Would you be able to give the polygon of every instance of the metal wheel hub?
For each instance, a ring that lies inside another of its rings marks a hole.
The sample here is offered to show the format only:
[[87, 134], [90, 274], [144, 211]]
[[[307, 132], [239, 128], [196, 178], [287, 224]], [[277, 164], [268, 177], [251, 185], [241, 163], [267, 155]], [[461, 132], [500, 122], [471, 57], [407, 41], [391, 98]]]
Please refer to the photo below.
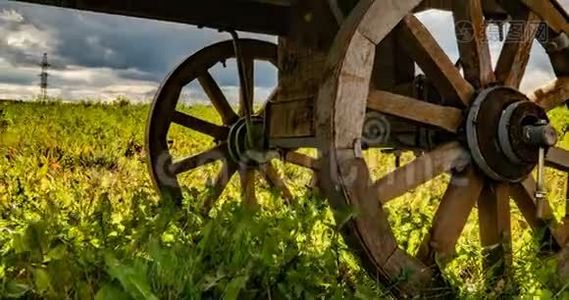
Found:
[[551, 127], [545, 111], [519, 91], [505, 87], [493, 87], [480, 92], [468, 112], [466, 127], [467, 142], [474, 160], [478, 167], [488, 176], [496, 181], [518, 182], [531, 173], [537, 163], [540, 148], [547, 148], [556, 144], [557, 136], [555, 130]]
[[[263, 135], [264, 131], [264, 120], [260, 117], [252, 117], [252, 129], [247, 129], [245, 117], [240, 119], [230, 128], [227, 144], [230, 156], [233, 161], [237, 163], [243, 163], [247, 165], [255, 167], [265, 163], [274, 158], [272, 154], [265, 146]], [[252, 145], [248, 142], [247, 133], [248, 130], [253, 130], [254, 144]]]

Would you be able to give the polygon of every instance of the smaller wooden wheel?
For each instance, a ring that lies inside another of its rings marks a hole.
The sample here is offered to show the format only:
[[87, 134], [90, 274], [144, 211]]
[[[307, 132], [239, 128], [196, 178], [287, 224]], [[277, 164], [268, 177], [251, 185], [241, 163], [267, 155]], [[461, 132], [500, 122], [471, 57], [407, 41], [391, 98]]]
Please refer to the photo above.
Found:
[[[238, 172], [242, 198], [249, 205], [255, 205], [257, 201], [256, 190], [260, 182], [255, 180], [259, 174], [264, 177], [269, 186], [277, 190], [286, 201], [290, 201], [294, 196], [281, 177], [281, 173], [273, 163], [274, 158], [283, 158], [289, 162], [303, 166], [311, 167], [314, 163], [311, 158], [300, 153], [280, 151], [282, 149], [268, 149], [265, 135], [263, 109], [254, 115], [254, 76], [255, 62], [267, 62], [276, 66], [277, 54], [277, 46], [271, 43], [247, 39], [241, 39], [234, 41], [227, 41], [218, 43], [205, 48], [187, 58], [163, 82], [153, 102], [150, 113], [146, 136], [150, 172], [155, 185], [164, 197], [169, 197], [179, 202], [182, 198], [182, 186], [189, 186], [202, 192], [207, 185], [203, 208], [206, 213], [212, 207], [228, 185], [233, 175]], [[235, 112], [212, 74], [211, 68], [232, 59], [236, 60], [238, 72], [240, 87], [239, 110]], [[202, 87], [219, 117], [206, 120], [204, 116], [194, 116], [183, 110], [180, 101], [183, 88], [195, 81]], [[176, 158], [176, 145], [193, 145], [189, 153], [183, 153]], [[218, 173], [212, 184], [206, 185], [208, 173], [215, 172], [216, 163]], [[175, 126], [189, 130], [172, 134]], [[193, 174], [192, 178], [185, 182], [182, 177], [189, 173]], [[203, 182], [202, 186], [194, 182]], [[235, 49], [239, 49], [237, 56]]]
[[[567, 171], [569, 166], [569, 151], [554, 147], [556, 135], [549, 123], [547, 112], [569, 100], [569, 46], [561, 46], [554, 50], [548, 49], [557, 77], [554, 83], [530, 95], [520, 92], [520, 86], [538, 28], [535, 23], [550, 27], [551, 39], [566, 39], [569, 28], [567, 14], [552, 1], [500, 1], [512, 19], [523, 26], [512, 27], [498, 60], [497, 69], [493, 69], [484, 23], [491, 17], [483, 8], [483, 0], [425, 1], [414, 0], [384, 1], [363, 0], [359, 2], [342, 26], [329, 55], [329, 69], [318, 96], [318, 137], [322, 152], [322, 166], [319, 176], [323, 190], [336, 211], [350, 210], [352, 217], [343, 228], [346, 240], [372, 276], [398, 296], [425, 296], [452, 297], [453, 290], [445, 281], [444, 266], [455, 258], [455, 248], [472, 212], [481, 248], [484, 274], [496, 282], [509, 282], [512, 262], [511, 197], [521, 211], [529, 227], [537, 231], [546, 229], [546, 248], [555, 253], [566, 247], [569, 235], [567, 216], [559, 222], [554, 218], [550, 204], [538, 194], [532, 172], [541, 161], [558, 170]], [[424, 149], [423, 154], [390, 172], [385, 172], [376, 178], [369, 152], [383, 144], [369, 143], [367, 124], [372, 113], [379, 113], [398, 121], [389, 127], [393, 140], [402, 137], [402, 125], [415, 126], [414, 146]], [[415, 217], [429, 219], [429, 226], [414, 247], [409, 247], [410, 236], [400, 236], [404, 226], [389, 216], [402, 214], [409, 202], [390, 210], [390, 206], [432, 179], [447, 187], [432, 211], [432, 219], [426, 211]], [[413, 12], [430, 7], [453, 11], [462, 71], [453, 62]], [[398, 90], [386, 81], [415, 76], [414, 63], [419, 66], [436, 91], [437, 97], [423, 98]], [[389, 78], [382, 72], [386, 65], [393, 67], [396, 75]], [[394, 66], [391, 60], [394, 50], [404, 62]], [[558, 256], [562, 265], [567, 265], [569, 254]], [[562, 45], [549, 39], [544, 45]], [[429, 139], [428, 143], [415, 142], [423, 137]], [[546, 157], [540, 156], [541, 148], [548, 152]], [[396, 45], [393, 51], [384, 51], [390, 45]]]

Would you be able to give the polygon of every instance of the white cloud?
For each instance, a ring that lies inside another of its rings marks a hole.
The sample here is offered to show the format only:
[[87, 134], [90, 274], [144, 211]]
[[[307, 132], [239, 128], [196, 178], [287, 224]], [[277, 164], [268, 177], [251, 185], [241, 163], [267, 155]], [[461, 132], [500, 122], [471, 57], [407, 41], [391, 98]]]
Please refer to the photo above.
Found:
[[26, 22], [23, 15], [13, 10], [0, 10], [0, 34], [6, 47], [12, 50], [17, 50], [29, 55], [38, 53], [39, 52], [47, 52], [53, 50], [55, 46], [55, 40], [49, 33], [40, 29], [33, 25]]

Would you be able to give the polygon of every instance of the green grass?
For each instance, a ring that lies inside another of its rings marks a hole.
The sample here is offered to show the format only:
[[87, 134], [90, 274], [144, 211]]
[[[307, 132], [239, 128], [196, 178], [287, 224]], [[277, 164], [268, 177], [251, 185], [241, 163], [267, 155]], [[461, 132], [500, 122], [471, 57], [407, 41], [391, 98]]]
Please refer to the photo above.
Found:
[[[238, 185], [235, 178], [209, 217], [200, 214], [201, 199], [220, 166], [213, 165], [183, 177], [185, 200], [183, 209], [174, 208], [170, 201], [158, 199], [148, 175], [144, 150], [144, 132], [148, 106], [44, 103], [1, 103], [0, 121], [0, 298], [103, 299], [251, 299], [346, 298], [375, 299], [385, 297], [386, 288], [376, 286], [360, 269], [341, 239], [327, 203], [305, 187], [310, 181], [310, 174], [298, 168], [288, 166], [280, 168], [298, 198], [292, 206], [286, 206], [276, 194], [267, 189], [260, 194], [260, 208], [254, 211], [244, 208], [239, 202]], [[566, 284], [554, 274], [554, 260], [542, 260], [536, 256], [534, 237], [518, 212], [514, 208], [512, 224], [514, 232], [514, 283], [494, 292], [525, 297], [569, 297]], [[448, 179], [443, 176], [425, 187], [406, 195], [388, 207], [391, 221], [403, 248], [414, 252], [426, 230]], [[457, 257], [445, 270], [447, 277], [464, 298], [479, 298], [487, 292], [481, 269], [476, 214], [472, 214], [457, 250]], [[175, 127], [172, 134], [174, 152], [181, 155], [203, 151], [211, 142], [201, 135]], [[565, 175], [549, 171], [548, 180], [549, 195], [559, 217], [564, 211]], [[369, 158], [374, 175], [385, 174], [393, 164], [393, 157], [373, 152]], [[569, 112], [562, 108], [551, 115], [557, 127], [564, 129], [569, 121]], [[200, 106], [185, 108], [194, 114], [213, 120], [212, 108]], [[569, 147], [567, 138], [561, 143]]]

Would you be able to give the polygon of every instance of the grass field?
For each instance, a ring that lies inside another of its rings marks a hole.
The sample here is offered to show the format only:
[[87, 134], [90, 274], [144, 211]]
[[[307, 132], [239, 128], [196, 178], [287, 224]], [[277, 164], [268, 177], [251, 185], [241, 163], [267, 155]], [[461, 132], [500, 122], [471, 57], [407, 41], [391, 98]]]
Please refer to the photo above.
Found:
[[[144, 130], [148, 106], [44, 103], [0, 103], [0, 298], [103, 299], [294, 299], [350, 298], [367, 299], [385, 298], [388, 287], [379, 287], [359, 269], [356, 261], [346, 249], [327, 203], [309, 190], [310, 174], [291, 166], [279, 167], [298, 197], [291, 206], [286, 206], [275, 193], [267, 189], [260, 196], [260, 209], [253, 211], [240, 206], [237, 182], [232, 182], [210, 216], [200, 214], [200, 202], [207, 182], [215, 176], [217, 166], [213, 165], [183, 177], [185, 200], [182, 210], [167, 201], [159, 201], [148, 175], [144, 150]], [[513, 209], [514, 282], [488, 293], [481, 269], [476, 214], [472, 214], [457, 248], [457, 258], [445, 268], [446, 276], [462, 297], [473, 299], [500, 293], [511, 296], [550, 298], [569, 298], [568, 284], [556, 276], [553, 267], [556, 261], [537, 258], [534, 237], [518, 212]], [[414, 252], [425, 233], [448, 179], [443, 176], [389, 205], [390, 217], [402, 247]], [[202, 136], [176, 128], [173, 133], [175, 153], [191, 154], [211, 143]], [[549, 197], [559, 217], [564, 213], [565, 175], [547, 171]], [[393, 157], [373, 152], [368, 157], [376, 177], [393, 167]], [[562, 131], [569, 123], [569, 110], [562, 109], [552, 112], [553, 123]], [[210, 118], [212, 110], [204, 106], [185, 108], [194, 114]], [[569, 147], [569, 137], [560, 142]]]

